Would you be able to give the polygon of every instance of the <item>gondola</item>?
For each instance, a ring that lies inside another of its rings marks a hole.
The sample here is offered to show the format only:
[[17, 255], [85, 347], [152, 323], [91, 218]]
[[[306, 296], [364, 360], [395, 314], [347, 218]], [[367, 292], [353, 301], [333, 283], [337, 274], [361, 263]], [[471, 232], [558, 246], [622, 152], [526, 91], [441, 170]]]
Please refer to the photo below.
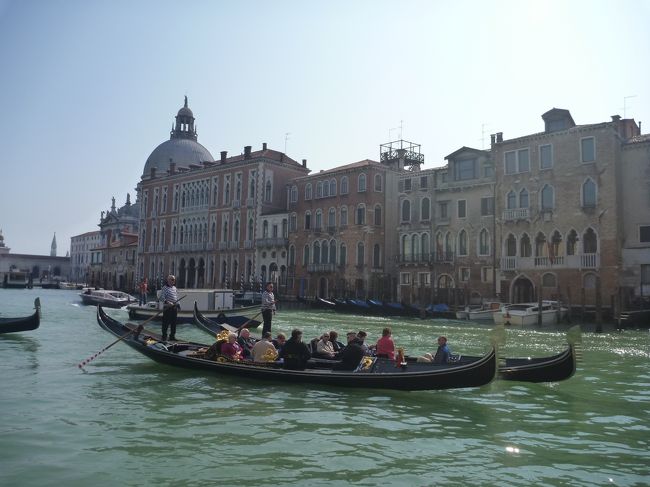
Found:
[[17, 318], [0, 318], [0, 334], [19, 332], [34, 330], [38, 328], [40, 324], [40, 299], [37, 297], [34, 302], [35, 312], [31, 315], [27, 317]]
[[[236, 332], [240, 327], [255, 328], [259, 326], [260, 322], [254, 319], [250, 319], [243, 321], [239, 320], [233, 321], [229, 321], [227, 317], [216, 320], [208, 317], [198, 309], [197, 303], [195, 301], [193, 311], [193, 324], [203, 331], [211, 335], [215, 335], [224, 330]], [[253, 318], [257, 317], [260, 313], [256, 314]]]
[[119, 338], [132, 348], [159, 363], [216, 374], [226, 374], [252, 379], [280, 382], [362, 388], [406, 390], [434, 390], [456, 388], [479, 387], [492, 381], [496, 372], [496, 353], [494, 347], [484, 356], [470, 363], [438, 366], [421, 366], [415, 363], [397, 369], [392, 361], [377, 359], [363, 360], [355, 371], [336, 371], [331, 368], [315, 368], [315, 362], [311, 361], [305, 370], [285, 370], [278, 362], [264, 363], [240, 362], [229, 361], [225, 357], [217, 356], [217, 360], [202, 358], [202, 352], [208, 346], [197, 343], [173, 342], [162, 341], [159, 336], [144, 330], [138, 333], [135, 325], [123, 324], [110, 317], [98, 305], [97, 310], [97, 320], [100, 326]]

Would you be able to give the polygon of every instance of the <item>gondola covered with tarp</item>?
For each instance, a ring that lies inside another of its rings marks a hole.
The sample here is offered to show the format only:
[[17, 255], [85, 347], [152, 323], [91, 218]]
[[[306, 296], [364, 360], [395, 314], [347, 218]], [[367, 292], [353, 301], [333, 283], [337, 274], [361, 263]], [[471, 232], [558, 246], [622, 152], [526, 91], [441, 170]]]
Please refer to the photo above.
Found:
[[276, 382], [303, 383], [311, 385], [345, 387], [407, 390], [431, 390], [457, 388], [480, 387], [492, 381], [496, 372], [497, 357], [493, 346], [485, 356], [466, 363], [435, 366], [415, 363], [402, 367], [396, 367], [393, 361], [368, 357], [363, 359], [356, 370], [348, 371], [338, 371], [320, 361], [309, 360], [306, 370], [287, 370], [278, 362], [266, 362], [232, 361], [220, 355], [210, 359], [206, 358], [209, 345], [187, 342], [169, 342], [161, 340], [160, 336], [127, 323], [123, 324], [107, 315], [99, 306], [97, 312], [97, 321], [101, 327], [118, 337], [130, 347], [155, 361], [163, 364], [191, 369], [200, 372], [238, 376], [243, 378]]

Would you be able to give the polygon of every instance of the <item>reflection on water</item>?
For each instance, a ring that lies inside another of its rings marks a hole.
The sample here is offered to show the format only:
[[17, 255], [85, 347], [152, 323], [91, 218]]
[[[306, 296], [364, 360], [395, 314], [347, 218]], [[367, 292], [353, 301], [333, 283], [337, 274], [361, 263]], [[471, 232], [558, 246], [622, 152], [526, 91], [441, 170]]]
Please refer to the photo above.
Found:
[[[425, 392], [371, 391], [238, 380], [233, 377], [209, 376], [157, 364], [120, 343], [105, 352], [80, 372], [75, 365], [115, 340], [95, 324], [94, 308], [75, 306], [75, 293], [40, 291], [44, 317], [41, 328], [28, 334], [0, 337], [3, 422], [0, 426], [0, 470], [5, 485], [43, 485], [44, 481], [69, 485], [352, 485], [529, 485], [647, 485], [650, 461], [650, 372], [647, 366], [650, 349], [648, 332], [584, 333], [577, 375], [566, 382], [547, 384], [496, 382], [482, 388]], [[489, 346], [490, 326], [436, 320], [354, 317], [311, 311], [277, 312], [273, 331], [289, 332], [297, 324], [309, 338], [331, 328], [341, 332], [364, 329], [374, 341], [384, 326], [392, 326], [396, 342], [414, 354], [433, 350], [437, 335], [447, 335], [454, 352], [479, 354]], [[503, 353], [508, 356], [543, 356], [563, 350], [566, 329], [507, 329]], [[17, 315], [32, 302], [34, 294], [0, 293], [0, 304]], [[178, 334], [186, 339], [209, 342], [211, 338], [191, 326], [180, 326]], [[123, 310], [109, 311], [124, 322], [129, 318]]]

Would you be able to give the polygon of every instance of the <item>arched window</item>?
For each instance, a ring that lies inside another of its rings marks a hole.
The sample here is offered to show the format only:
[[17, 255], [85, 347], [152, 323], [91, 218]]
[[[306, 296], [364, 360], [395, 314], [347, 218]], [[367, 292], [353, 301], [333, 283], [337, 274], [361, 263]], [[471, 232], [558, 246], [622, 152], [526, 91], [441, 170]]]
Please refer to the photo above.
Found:
[[593, 253], [597, 253], [598, 249], [598, 245], [597, 238], [596, 234], [592, 228], [588, 228], [586, 232], [583, 235], [583, 253], [586, 254]]
[[312, 185], [313, 184], [309, 183], [305, 186], [305, 200], [311, 200], [312, 198]]
[[347, 252], [346, 245], [343, 243], [340, 244], [339, 260], [339, 264], [342, 265], [346, 265], [347, 263]]
[[328, 181], [325, 181], [321, 184], [323, 184], [323, 197], [328, 197], [329, 195], [329, 185]]
[[516, 256], [517, 252], [517, 243], [516, 238], [513, 234], [509, 234], [507, 238], [506, 239], [506, 256], [512, 257]]
[[401, 221], [404, 222], [410, 222], [411, 213], [410, 206], [410, 201], [408, 200], [403, 200], [402, 204], [401, 215]]
[[295, 247], [296, 246], [292, 245], [289, 247], [288, 262], [289, 266], [295, 266]]
[[214, 220], [211, 225], [211, 232], [210, 241], [214, 243], [216, 240], [216, 223]]
[[458, 254], [461, 256], [466, 256], [468, 252], [467, 245], [467, 234], [465, 230], [461, 230], [458, 237]]
[[420, 214], [421, 216], [421, 220], [425, 221], [430, 220], [430, 199], [426, 197], [421, 200], [421, 210]]
[[381, 262], [380, 257], [381, 259], [380, 252], [380, 248], [379, 244], [374, 244], [373, 249], [373, 267], [376, 268], [380, 268], [381, 266]]
[[420, 243], [419, 236], [416, 234], [411, 236], [411, 240], [412, 254], [417, 259], [419, 259], [420, 255]]
[[526, 188], [523, 188], [519, 193], [519, 207], [522, 208], [528, 208], [529, 206], [529, 194]]
[[554, 274], [550, 273], [545, 273], [542, 277], [542, 286], [545, 287], [552, 288], [556, 288], [557, 286], [556, 276]]
[[268, 238], [269, 236], [269, 222], [266, 220], [264, 220], [263, 223], [263, 228], [262, 237], [264, 238]]
[[349, 190], [349, 185], [348, 178], [347, 176], [343, 176], [341, 179], [341, 189], [340, 193], [343, 194], [348, 194]]
[[292, 203], [296, 203], [298, 198], [298, 190], [297, 186], [293, 185], [291, 188], [291, 201]]
[[223, 237], [222, 241], [225, 242], [229, 241], [228, 240], [228, 222], [226, 221], [224, 221], [223, 226]]
[[507, 193], [506, 204], [507, 209], [512, 209], [516, 208], [516, 196], [515, 192], [512, 190]]
[[254, 225], [252, 217], [251, 219], [250, 217], [248, 223], [247, 240], [252, 240], [253, 238], [254, 227], [252, 226]]
[[542, 189], [541, 194], [541, 210], [550, 210], [554, 208], [554, 188], [550, 185], [546, 184]]
[[546, 237], [543, 232], [538, 232], [538, 233], [535, 239], [535, 257], [541, 257], [546, 256]]
[[270, 181], [271, 180], [267, 180], [265, 186], [265, 201], [267, 202], [271, 202], [272, 200], [272, 185]]
[[356, 224], [359, 225], [365, 225], [365, 205], [360, 203], [357, 207], [356, 218]]
[[329, 263], [332, 264], [336, 264], [336, 248], [337, 248], [335, 240], [331, 240], [329, 244]]
[[358, 192], [365, 192], [366, 190], [366, 177], [365, 173], [361, 173], [358, 177]]
[[342, 206], [340, 210], [340, 225], [343, 226], [347, 226], [348, 224], [348, 213], [347, 206]]
[[365, 257], [364, 253], [365, 249], [364, 244], [360, 241], [357, 245], [357, 259], [356, 264], [359, 266], [363, 266], [365, 261]]
[[526, 233], [521, 237], [520, 244], [520, 256], [523, 257], [531, 257], [532, 255], [532, 247], [530, 239], [530, 237]]
[[382, 212], [381, 205], [377, 204], [374, 209], [374, 225], [377, 226], [381, 226], [382, 224]]
[[303, 265], [307, 266], [310, 262], [310, 249], [309, 245], [305, 245], [303, 251]]
[[317, 209], [315, 215], [315, 230], [317, 230], [317, 231], [322, 229], [322, 211], [321, 209]]
[[411, 255], [411, 247], [409, 244], [409, 236], [407, 235], [403, 235], [401, 239], [401, 251], [402, 255], [407, 256], [407, 257]]
[[334, 229], [336, 225], [336, 211], [333, 207], [329, 209], [328, 214], [328, 226], [330, 229]]
[[490, 245], [490, 237], [489, 233], [486, 229], [482, 229], [479, 234], [479, 255], [485, 256], [486, 255], [490, 255], [491, 246]]
[[381, 174], [376, 174], [374, 177], [374, 191], [376, 192], [380, 192], [383, 190], [383, 186], [382, 182], [383, 182]]
[[426, 255], [430, 253], [429, 239], [429, 234], [424, 232], [421, 236], [421, 250], [424, 255]]
[[[241, 181], [240, 179], [237, 179], [236, 186], [236, 190], [235, 199], [239, 201], [241, 200], [242, 186]], [[239, 174], [238, 178], [241, 176]]]
[[329, 261], [329, 257], [328, 253], [329, 247], [327, 241], [323, 241], [321, 244], [321, 258], [320, 260], [322, 264], [327, 264]]
[[240, 221], [238, 220], [236, 220], [234, 225], [233, 240], [233, 241], [238, 242], [239, 242], [240, 232]]
[[447, 255], [447, 256], [451, 256], [453, 252], [454, 246], [453, 238], [450, 232], [447, 232], [445, 236], [445, 251]]
[[332, 196], [336, 196], [337, 192], [337, 184], [336, 179], [331, 179], [329, 183], [329, 195]]
[[572, 229], [569, 233], [567, 237], [566, 248], [566, 255], [577, 255], [577, 248], [578, 236], [576, 231]]
[[224, 192], [224, 203], [227, 204], [230, 202], [230, 183], [228, 182], [226, 182]]
[[313, 245], [313, 263], [316, 264], [320, 263], [320, 244], [317, 240]]
[[316, 198], [322, 198], [323, 196], [323, 183], [319, 181], [316, 185]]
[[596, 189], [596, 185], [594, 181], [589, 177], [582, 185], [582, 206], [586, 208], [592, 208], [596, 206], [597, 193]]
[[555, 230], [551, 236], [549, 251], [549, 257], [554, 258], [562, 255], [562, 246], [561, 248], [562, 237], [559, 231]]

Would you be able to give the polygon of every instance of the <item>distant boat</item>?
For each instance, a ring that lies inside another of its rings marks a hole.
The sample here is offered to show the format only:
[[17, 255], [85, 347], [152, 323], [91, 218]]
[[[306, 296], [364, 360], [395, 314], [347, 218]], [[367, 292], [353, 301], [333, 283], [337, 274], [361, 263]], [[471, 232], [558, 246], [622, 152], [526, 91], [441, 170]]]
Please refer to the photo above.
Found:
[[[495, 324], [514, 325], [522, 326], [537, 325], [540, 313], [539, 303], [522, 303], [507, 305], [503, 309], [493, 313], [493, 320]], [[566, 313], [566, 308], [560, 307], [558, 301], [542, 301], [541, 314], [542, 320], [541, 325], [555, 325]]]
[[492, 323], [494, 320], [493, 314], [503, 309], [507, 304], [496, 301], [485, 301], [482, 305], [474, 306], [468, 306], [463, 310], [456, 311], [456, 318], [462, 320], [479, 321], [484, 321]]
[[131, 303], [138, 301], [134, 296], [120, 291], [87, 288], [87, 290], [79, 294], [84, 304], [91, 305], [99, 305], [112, 308], [120, 308], [126, 306]]
[[4, 274], [3, 283], [3, 288], [14, 288], [23, 289], [27, 288], [30, 282], [29, 277], [30, 273], [26, 271], [12, 270]]

